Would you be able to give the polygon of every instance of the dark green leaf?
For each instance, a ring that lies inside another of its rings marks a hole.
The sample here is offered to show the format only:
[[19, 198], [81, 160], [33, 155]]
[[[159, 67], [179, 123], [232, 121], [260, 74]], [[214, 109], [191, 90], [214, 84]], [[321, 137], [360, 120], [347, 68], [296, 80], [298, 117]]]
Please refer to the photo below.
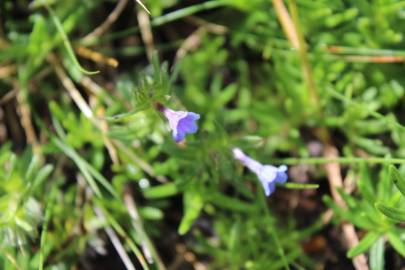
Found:
[[398, 222], [405, 222], [405, 209], [393, 208], [395, 207], [388, 206], [382, 203], [376, 203], [375, 205], [377, 209], [381, 212], [386, 216], [391, 219]]

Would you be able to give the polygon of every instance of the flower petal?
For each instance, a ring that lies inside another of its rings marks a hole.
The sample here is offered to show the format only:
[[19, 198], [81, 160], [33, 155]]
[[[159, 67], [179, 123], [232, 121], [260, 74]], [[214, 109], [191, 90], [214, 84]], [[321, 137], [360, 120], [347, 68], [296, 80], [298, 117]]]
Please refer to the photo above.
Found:
[[275, 182], [282, 184], [283, 184], [287, 181], [288, 177], [286, 173], [282, 171], [278, 171], [277, 174], [276, 179], [275, 177]]
[[199, 119], [200, 115], [192, 112], [182, 111], [176, 111], [163, 107], [162, 111], [169, 122], [169, 125], [172, 131], [172, 136], [174, 140], [178, 143], [184, 139], [187, 133], [197, 133], [198, 127], [195, 121]]
[[189, 115], [184, 118], [179, 120], [177, 127], [178, 130], [181, 130], [188, 133], [193, 133], [197, 132], [198, 128], [198, 127], [195, 121], [197, 121], [191, 117]]
[[268, 182], [267, 183], [275, 181], [278, 172], [276, 167], [269, 165], [264, 165], [260, 171], [258, 175], [259, 179], [264, 182]]
[[275, 182], [269, 182], [268, 184], [268, 188], [266, 190], [266, 196], [269, 196], [275, 191], [276, 187]]
[[172, 135], [172, 136], [176, 143], [178, 143], [183, 140], [185, 139], [185, 137], [186, 133], [180, 130], [176, 129], [174, 129]]

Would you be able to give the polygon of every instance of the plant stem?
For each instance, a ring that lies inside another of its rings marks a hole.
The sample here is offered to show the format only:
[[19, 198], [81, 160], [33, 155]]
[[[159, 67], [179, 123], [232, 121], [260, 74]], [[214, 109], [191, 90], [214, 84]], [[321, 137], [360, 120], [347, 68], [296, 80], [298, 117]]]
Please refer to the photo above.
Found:
[[397, 158], [372, 157], [367, 158], [353, 157], [340, 157], [332, 159], [327, 158], [323, 157], [312, 157], [308, 158], [292, 158], [276, 159], [272, 160], [272, 164], [284, 164], [288, 165], [307, 164], [318, 164], [337, 163], [342, 164], [361, 163], [363, 162], [371, 164], [405, 164], [405, 159]]

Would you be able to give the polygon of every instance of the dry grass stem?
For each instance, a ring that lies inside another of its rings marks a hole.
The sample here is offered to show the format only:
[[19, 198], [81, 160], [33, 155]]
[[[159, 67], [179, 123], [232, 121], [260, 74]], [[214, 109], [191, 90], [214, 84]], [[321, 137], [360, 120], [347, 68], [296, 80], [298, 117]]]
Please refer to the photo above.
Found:
[[[127, 270], [136, 270], [136, 269], [131, 260], [126, 252], [124, 247], [119, 239], [119, 238], [115, 232], [111, 227], [112, 226], [107, 226], [106, 225], [105, 230], [112, 243], [118, 254], [125, 266]], [[94, 210], [97, 216], [101, 221], [102, 222], [106, 222], [105, 219], [104, 215], [100, 209], [94, 206]]]
[[129, 0], [119, 0], [116, 6], [113, 11], [112, 11], [104, 22], [83, 38], [83, 42], [85, 43], [89, 43], [96, 39], [100, 36], [105, 32], [106, 32], [109, 27], [116, 21], [124, 9], [128, 1]]
[[[330, 190], [333, 198], [337, 205], [342, 208], [347, 209], [347, 205], [337, 191], [338, 188], [343, 188], [343, 182], [339, 163], [329, 163], [324, 165], [326, 170], [329, 183]], [[347, 244], [349, 248], [351, 248], [357, 245], [359, 241], [353, 224], [345, 223], [342, 226], [343, 233]], [[356, 269], [357, 270], [368, 270], [367, 260], [365, 254], [361, 254], [353, 258], [353, 263]], [[333, 145], [327, 144], [324, 149], [324, 156], [330, 159], [334, 159], [338, 158], [338, 151]]]
[[148, 13], [143, 9], [139, 9], [137, 12], [137, 17], [140, 29], [142, 39], [146, 47], [146, 51], [148, 59], [151, 60], [152, 55], [154, 50], [153, 40], [153, 36], [151, 28], [150, 19]]
[[31, 110], [28, 103], [27, 98], [27, 89], [18, 89], [19, 87], [16, 81], [14, 84], [14, 88], [17, 93], [17, 110], [20, 117], [21, 121], [20, 121], [25, 133], [27, 141], [30, 145], [32, 145], [34, 153], [38, 155], [40, 158], [40, 147], [34, 127], [31, 120]]
[[299, 41], [297, 33], [293, 22], [289, 14], [287, 9], [284, 4], [283, 0], [273, 0], [273, 5], [276, 11], [276, 13], [281, 25], [284, 32], [294, 49], [299, 49]]
[[128, 184], [124, 188], [124, 201], [127, 208], [129, 214], [132, 219], [132, 223], [136, 231], [140, 234], [141, 244], [146, 260], [151, 264], [153, 263], [155, 259], [159, 270], [165, 270], [166, 268], [158, 254], [151, 240], [150, 240], [143, 227], [143, 223], [139, 214], [135, 201], [132, 196], [132, 193]]
[[84, 58], [89, 59], [99, 64], [106, 64], [114, 68], [118, 67], [119, 63], [115, 58], [105, 56], [100, 53], [82, 46], [78, 46], [80, 47], [75, 48], [75, 50], [78, 54], [79, 55]]

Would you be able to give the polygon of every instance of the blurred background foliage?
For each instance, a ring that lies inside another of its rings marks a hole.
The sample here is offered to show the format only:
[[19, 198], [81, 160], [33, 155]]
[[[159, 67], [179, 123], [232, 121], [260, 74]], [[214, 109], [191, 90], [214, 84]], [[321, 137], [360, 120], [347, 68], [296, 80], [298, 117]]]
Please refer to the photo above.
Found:
[[[0, 269], [351, 269], [402, 269], [405, 265], [405, 165], [405, 81], [401, 71], [405, 61], [405, 2], [400, 0], [350, 1], [272, 0], [142, 1], [148, 12], [137, 1], [119, 0], [60, 1], [56, 0], [0, 0]], [[239, 147], [264, 164], [289, 164], [289, 183], [267, 199], [255, 176], [242, 168], [231, 156], [231, 147]], [[154, 107], [157, 102], [176, 110], [189, 110], [200, 114], [199, 132], [180, 144], [173, 143], [166, 120]], [[319, 189], [305, 189], [311, 183]]]

